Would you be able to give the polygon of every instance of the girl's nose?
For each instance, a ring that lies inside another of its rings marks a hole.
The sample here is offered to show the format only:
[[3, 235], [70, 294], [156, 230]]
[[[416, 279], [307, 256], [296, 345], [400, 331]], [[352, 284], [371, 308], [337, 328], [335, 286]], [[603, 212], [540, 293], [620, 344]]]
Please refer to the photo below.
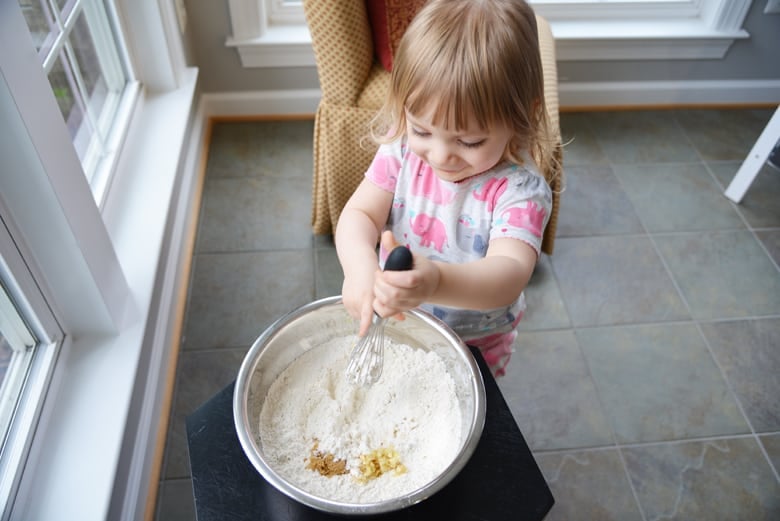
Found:
[[443, 166], [447, 164], [451, 158], [452, 154], [449, 145], [445, 143], [436, 143], [431, 147], [430, 154], [430, 162], [434, 164], [439, 166]]

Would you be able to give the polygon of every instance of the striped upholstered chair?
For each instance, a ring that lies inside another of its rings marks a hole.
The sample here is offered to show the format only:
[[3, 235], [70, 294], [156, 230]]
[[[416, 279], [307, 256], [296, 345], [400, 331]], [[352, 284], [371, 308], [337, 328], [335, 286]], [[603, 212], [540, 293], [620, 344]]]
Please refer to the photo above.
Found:
[[[392, 52], [393, 40], [397, 40], [411, 17], [425, 0], [304, 0], [304, 11], [312, 39], [322, 94], [315, 121], [312, 225], [315, 234], [333, 233], [342, 208], [360, 182], [377, 148], [368, 138], [370, 121], [383, 102], [390, 78], [387, 52]], [[541, 54], [545, 78], [545, 98], [553, 131], [560, 142], [557, 75], [554, 42], [549, 24], [542, 17], [537, 17]], [[553, 188], [553, 207], [542, 245], [544, 253], [552, 255], [563, 179], [559, 167], [544, 173]], [[367, 5], [403, 6], [405, 20], [390, 20], [390, 13], [376, 13], [376, 7], [367, 10]], [[371, 29], [384, 23], [383, 40]], [[375, 40], [379, 46], [386, 44], [391, 48], [375, 53]]]

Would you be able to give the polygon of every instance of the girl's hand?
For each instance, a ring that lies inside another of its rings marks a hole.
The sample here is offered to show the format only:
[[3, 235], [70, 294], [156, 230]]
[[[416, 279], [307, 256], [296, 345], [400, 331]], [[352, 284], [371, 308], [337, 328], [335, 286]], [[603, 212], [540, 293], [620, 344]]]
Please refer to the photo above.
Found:
[[[416, 307], [430, 299], [438, 287], [440, 278], [439, 268], [435, 263], [422, 256], [413, 255], [413, 268], [408, 271], [383, 271], [377, 270], [374, 277], [373, 292], [373, 307], [380, 316], [386, 317], [396, 315], [402, 312]], [[399, 245], [390, 231], [385, 231], [381, 238], [383, 249], [388, 252]]]
[[342, 297], [343, 303], [349, 314], [355, 319], [359, 321], [358, 336], [363, 337], [367, 332], [372, 319], [374, 295], [373, 291], [374, 281], [374, 274], [369, 271], [368, 276], [357, 276], [345, 277], [342, 289]]

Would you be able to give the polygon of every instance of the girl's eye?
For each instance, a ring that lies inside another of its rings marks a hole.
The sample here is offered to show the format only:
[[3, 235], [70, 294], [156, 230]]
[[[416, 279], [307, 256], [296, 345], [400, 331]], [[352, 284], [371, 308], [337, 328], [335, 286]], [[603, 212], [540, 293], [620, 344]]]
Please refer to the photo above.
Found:
[[412, 127], [412, 131], [414, 135], [422, 137], [428, 137], [431, 133]]
[[460, 141], [461, 145], [467, 148], [477, 148], [483, 145], [484, 144], [486, 140], [483, 140], [485, 139], [474, 142], [470, 142]]

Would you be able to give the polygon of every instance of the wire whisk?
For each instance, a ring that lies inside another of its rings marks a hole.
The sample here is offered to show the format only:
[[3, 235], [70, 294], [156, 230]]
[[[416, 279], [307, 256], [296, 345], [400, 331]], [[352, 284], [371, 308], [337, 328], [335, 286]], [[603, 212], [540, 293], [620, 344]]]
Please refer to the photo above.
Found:
[[[352, 351], [346, 370], [346, 376], [351, 383], [362, 386], [371, 385], [377, 382], [382, 374], [384, 355], [384, 328], [386, 320], [374, 312], [372, 322], [366, 335], [359, 339]], [[409, 249], [403, 246], [398, 246], [391, 251], [386, 260], [384, 270], [399, 271], [404, 271], [412, 268], [412, 255]]]

